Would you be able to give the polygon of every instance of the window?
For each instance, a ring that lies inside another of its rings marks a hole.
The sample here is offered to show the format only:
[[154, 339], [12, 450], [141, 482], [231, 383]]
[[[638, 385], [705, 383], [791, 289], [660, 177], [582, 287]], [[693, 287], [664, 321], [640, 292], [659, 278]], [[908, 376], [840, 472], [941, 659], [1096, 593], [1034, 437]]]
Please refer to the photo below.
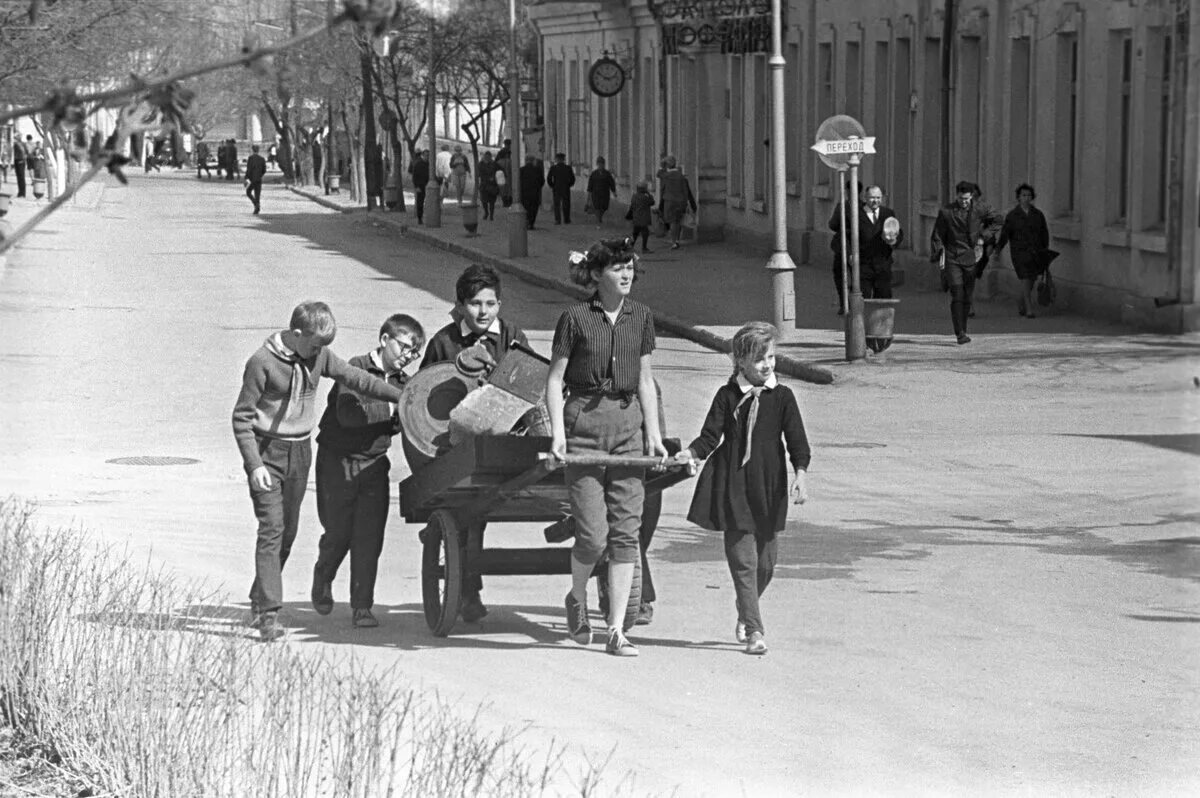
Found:
[[744, 164], [745, 160], [745, 104], [746, 92], [744, 72], [744, 56], [736, 55], [730, 58], [730, 102], [729, 137], [730, 143], [729, 166], [729, 196], [742, 197], [745, 190]]
[[1157, 119], [1159, 128], [1157, 138], [1153, 144], [1157, 146], [1156, 162], [1149, 163], [1147, 173], [1155, 178], [1150, 182], [1146, 205], [1145, 228], [1165, 228], [1168, 207], [1169, 171], [1172, 119], [1171, 106], [1173, 43], [1172, 37], [1164, 31], [1154, 33], [1152, 37], [1162, 54], [1161, 61], [1156, 58], [1152, 65], [1153, 71], [1148, 77], [1148, 97], [1158, 97]]
[[910, 184], [911, 136], [912, 110], [911, 40], [906, 38], [895, 39], [895, 49], [892, 103], [892, 119], [890, 156], [893, 166], [891, 175], [883, 179], [890, 184], [884, 186], [891, 206], [895, 208], [903, 223], [907, 213], [914, 211], [911, 207], [913, 200]]
[[[886, 144], [878, 149], [877, 154], [868, 160], [873, 172], [873, 181], [882, 185], [887, 182], [887, 171], [891, 153], [890, 145], [894, 143], [889, 131], [889, 95], [888, 90], [891, 73], [889, 43], [885, 41], [878, 41], [875, 46], [874, 79], [874, 108], [871, 121], [867, 131], [868, 135], [879, 136]], [[902, 118], [897, 124], [904, 123]]]
[[942, 82], [940, 61], [941, 57], [940, 39], [930, 37], [925, 39], [923, 93], [921, 100], [922, 134], [920, 149], [923, 153], [921, 172], [922, 179], [921, 190], [922, 199], [947, 202], [949, 198], [941, 198], [942, 189], [940, 181], [941, 147]]
[[[976, 37], [963, 37], [958, 46], [958, 81], [959, 117], [957, 122], [955, 148], [957, 157], [955, 174], [965, 176], [977, 182], [983, 182], [980, 172], [983, 164], [981, 138], [980, 107], [983, 81], [980, 39]], [[954, 176], [954, 182], [961, 178]]]
[[1066, 216], [1074, 214], [1076, 206], [1076, 185], [1078, 152], [1077, 141], [1077, 128], [1079, 93], [1079, 52], [1077, 35], [1072, 32], [1057, 35], [1057, 57], [1055, 109], [1055, 143], [1054, 160], [1055, 166], [1054, 197], [1054, 210], [1057, 215]]
[[1029, 38], [1017, 38], [1010, 41], [1010, 79], [1008, 88], [1010, 100], [1009, 123], [1009, 183], [1014, 186], [1031, 179], [1029, 171], [1030, 155], [1029, 127], [1030, 123], [1030, 88], [1031, 52]]
[[1133, 43], [1131, 33], [1128, 29], [1109, 32], [1108, 53], [1108, 116], [1112, 123], [1107, 126], [1105, 142], [1106, 154], [1105, 161], [1106, 177], [1105, 222], [1111, 225], [1121, 225], [1127, 221], [1130, 195], [1130, 148], [1131, 144]]
[[[646, 161], [643, 163], [644, 177], [650, 181], [658, 171], [658, 158], [653, 156], [659, 151], [659, 144], [655, 139], [654, 130], [655, 108], [654, 88], [657, 84], [657, 72], [650, 57], [643, 57], [641, 74], [637, 76], [637, 82], [642, 94], [641, 116], [643, 121], [642, 140], [640, 149]], [[657, 192], [656, 183], [650, 182], [652, 193]]]
[[786, 168], [787, 180], [798, 184], [801, 179], [800, 153], [806, 152], [812, 142], [809, 138], [814, 131], [809, 131], [803, 117], [803, 105], [801, 76], [804, 72], [801, 57], [801, 46], [797, 43], [788, 45], [787, 56], [787, 65], [790, 69], [785, 72], [785, 91], [786, 129], [790, 135], [795, 136], [795, 141], [789, 141], [786, 150]]
[[568, 135], [565, 152], [571, 153], [578, 152], [585, 152], [589, 149], [587, 141], [587, 136], [590, 119], [587, 99], [569, 99], [567, 103], [568, 107]]
[[[765, 55], [755, 55], [754, 60], [754, 101], [756, 106], [754, 116], [754, 139], [751, 144], [754, 163], [754, 180], [752, 196], [756, 200], [763, 201], [766, 196], [768, 182], [770, 150], [764, 143], [769, 139], [769, 118], [771, 107], [767, 76], [767, 59]], [[777, 142], [771, 142], [771, 146], [778, 146]]]
[[861, 121], [862, 111], [862, 73], [860, 44], [856, 42], [847, 42], [845, 54], [845, 113]]

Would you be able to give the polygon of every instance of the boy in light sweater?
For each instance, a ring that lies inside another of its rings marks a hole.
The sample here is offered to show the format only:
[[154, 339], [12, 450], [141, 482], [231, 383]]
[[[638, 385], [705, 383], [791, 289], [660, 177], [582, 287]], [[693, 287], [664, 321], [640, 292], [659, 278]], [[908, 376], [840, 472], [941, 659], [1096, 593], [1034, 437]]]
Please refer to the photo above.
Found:
[[258, 525], [255, 558], [255, 578], [250, 591], [253, 622], [265, 642], [276, 639], [285, 634], [277, 619], [282, 603], [282, 570], [295, 538], [312, 458], [310, 434], [316, 425], [315, 398], [320, 377], [325, 376], [368, 397], [399, 403], [402, 390], [349, 364], [326, 348], [336, 336], [336, 323], [328, 305], [323, 302], [303, 302], [294, 309], [288, 329], [271, 335], [246, 363], [242, 387], [232, 414], [233, 433], [242, 457]]

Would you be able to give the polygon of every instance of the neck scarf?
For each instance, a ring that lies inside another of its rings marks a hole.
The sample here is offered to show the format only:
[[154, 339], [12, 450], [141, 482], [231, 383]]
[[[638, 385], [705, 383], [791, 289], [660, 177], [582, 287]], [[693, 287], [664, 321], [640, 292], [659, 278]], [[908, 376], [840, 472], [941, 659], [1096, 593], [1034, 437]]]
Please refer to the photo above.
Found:
[[744, 467], [749, 462], [752, 452], [752, 434], [757, 421], [761, 394], [768, 388], [764, 385], [759, 386], [753, 386], [745, 392], [735, 409], [735, 419], [742, 405], [749, 400], [750, 404], [746, 425], [745, 448], [740, 467]]

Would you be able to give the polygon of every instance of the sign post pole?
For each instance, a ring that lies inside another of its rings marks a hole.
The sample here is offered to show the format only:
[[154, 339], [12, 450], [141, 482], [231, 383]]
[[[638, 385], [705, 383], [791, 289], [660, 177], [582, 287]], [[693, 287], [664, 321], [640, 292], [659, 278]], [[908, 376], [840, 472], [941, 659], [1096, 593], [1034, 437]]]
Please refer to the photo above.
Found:
[[847, 221], [846, 214], [846, 185], [843, 174], [840, 170], [837, 174], [838, 183], [840, 224], [838, 233], [840, 246], [839, 251], [842, 290], [840, 298], [841, 308], [841, 313], [844, 317], [848, 317], [848, 298], [851, 285], [849, 276], [846, 225]]
[[855, 154], [850, 157], [849, 179], [851, 196], [849, 206], [844, 212], [848, 213], [851, 222], [850, 237], [850, 259], [852, 286], [848, 293], [847, 331], [845, 344], [846, 360], [851, 361], [864, 359], [866, 355], [864, 307], [861, 286], [859, 233], [860, 229], [858, 175], [859, 155]]
[[520, 183], [519, 178], [524, 148], [522, 140], [521, 118], [520, 77], [517, 44], [517, 0], [509, 0], [510, 27], [509, 56], [510, 100], [509, 119], [509, 133], [511, 141], [510, 166], [510, 187], [514, 200], [508, 215], [508, 257], [523, 257], [528, 256], [527, 217], [520, 199]]

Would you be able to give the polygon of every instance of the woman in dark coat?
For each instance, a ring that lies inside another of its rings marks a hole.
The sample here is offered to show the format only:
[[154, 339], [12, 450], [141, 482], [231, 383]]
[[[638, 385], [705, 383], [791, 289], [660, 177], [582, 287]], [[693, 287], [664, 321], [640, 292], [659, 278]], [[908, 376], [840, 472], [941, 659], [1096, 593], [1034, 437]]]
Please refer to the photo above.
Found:
[[496, 179], [498, 168], [497, 162], [493, 159], [490, 151], [484, 153], [477, 167], [478, 188], [484, 213], [483, 219], [494, 219], [495, 204], [500, 192], [500, 187]]
[[1042, 260], [1042, 253], [1049, 248], [1049, 230], [1043, 213], [1031, 204], [1036, 196], [1032, 185], [1022, 183], [1016, 190], [1018, 205], [1007, 214], [997, 242], [997, 254], [1007, 245], [1011, 243], [1010, 256], [1016, 273], [1022, 284], [1022, 296], [1019, 303], [1019, 314], [1030, 318], [1036, 317], [1033, 295], [1035, 282], [1045, 269]]
[[608, 211], [611, 197], [616, 194], [616, 186], [614, 177], [606, 168], [605, 158], [601, 156], [596, 158], [596, 167], [591, 173], [588, 180], [587, 188], [591, 208], [597, 220], [597, 227], [602, 227], [604, 214]]

